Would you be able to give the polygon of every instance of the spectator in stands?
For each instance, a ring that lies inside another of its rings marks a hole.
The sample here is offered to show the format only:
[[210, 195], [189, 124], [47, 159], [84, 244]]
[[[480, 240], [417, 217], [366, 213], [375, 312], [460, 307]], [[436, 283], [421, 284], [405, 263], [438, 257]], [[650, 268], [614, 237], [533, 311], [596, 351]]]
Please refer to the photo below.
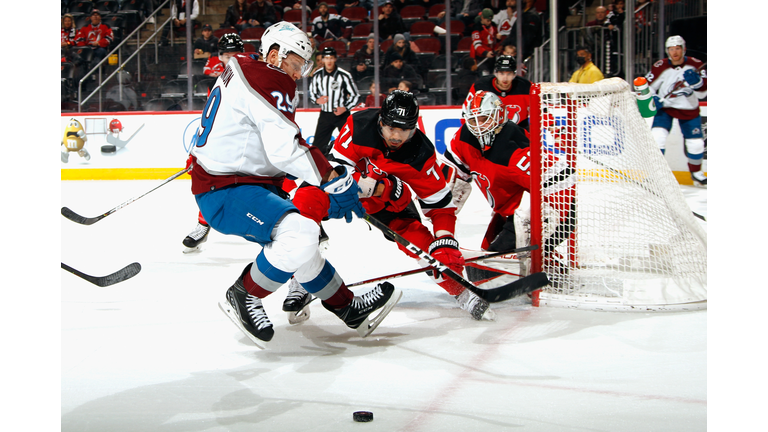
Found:
[[[376, 82], [372, 81], [369, 87], [370, 93], [366, 98], [364, 106], [368, 108], [376, 106], [381, 107], [386, 99], [386, 95], [377, 90]], [[378, 105], [376, 105], [376, 97], [377, 93], [379, 96]]]
[[524, 0], [522, 20], [516, 20], [511, 29], [509, 34], [502, 44], [511, 43], [517, 46], [517, 32], [516, 27], [517, 21], [521, 21], [523, 26], [522, 30], [523, 44], [522, 42], [523, 54], [523, 59], [530, 57], [533, 53], [534, 49], [542, 44], [543, 36], [542, 19], [534, 5], [535, 0]]
[[193, 46], [194, 54], [194, 59], [203, 58], [209, 58], [213, 55], [216, 55], [218, 51], [218, 39], [213, 34], [213, 30], [211, 24], [205, 24], [202, 28], [201, 32], [202, 36], [196, 40]]
[[595, 26], [599, 26], [606, 27], [610, 25], [610, 21], [607, 18], [607, 8], [603, 6], [598, 6], [595, 11], [595, 19], [588, 22], [586, 24], [587, 27]]
[[572, 76], [568, 82], [584, 84], [590, 84], [605, 79], [599, 68], [592, 62], [592, 53], [590, 48], [586, 46], [580, 46], [576, 48], [576, 61], [579, 67], [572, 75]]
[[326, 40], [341, 40], [348, 43], [353, 27], [351, 21], [341, 15], [330, 13], [327, 2], [322, 2], [317, 5], [319, 14], [312, 22], [312, 35], [318, 42], [322, 42]]
[[273, 5], [265, 0], [255, 0], [250, 5], [248, 11], [250, 15], [248, 22], [249, 25], [253, 27], [262, 27], [267, 28], [277, 21], [277, 14], [274, 5]]
[[[91, 63], [86, 66], [90, 69], [100, 62], [106, 55], [113, 40], [113, 33], [110, 27], [102, 23], [101, 13], [98, 9], [94, 9], [91, 14], [90, 18], [91, 24], [84, 26], [78, 33], [76, 40], [76, 45], [82, 47], [87, 46], [93, 48], [93, 55], [91, 59]], [[91, 75], [93, 76], [95, 80], [95, 75]]]
[[394, 53], [390, 58], [392, 63], [385, 67], [381, 75], [382, 87], [387, 90], [387, 94], [396, 89], [400, 81], [405, 80], [416, 82], [419, 80], [419, 75], [415, 68], [410, 65], [404, 63], [403, 59], [398, 53]]
[[[375, 73], [374, 64], [375, 50], [377, 46], [374, 34], [372, 32], [368, 37], [368, 38], [365, 46], [361, 47], [358, 51], [354, 53], [353, 60], [352, 76], [356, 83], [368, 76], [373, 76]], [[383, 56], [380, 50], [380, 62]]]
[[398, 54], [405, 64], [411, 65], [418, 71], [418, 59], [416, 55], [412, 50], [409, 43], [402, 34], [396, 34], [393, 38], [393, 42], [385, 54], [384, 59], [384, 64], [388, 65], [392, 63], [393, 55]]
[[410, 81], [406, 80], [402, 80], [398, 83], [397, 90], [399, 90], [414, 93], [418, 92], [417, 90], [413, 90], [413, 85]]
[[[186, 16], [186, 0], [171, 0], [170, 13], [172, 20], [171, 25], [175, 35], [180, 35], [185, 34], [187, 24], [192, 25], [193, 32], [194, 34], [194, 29], [201, 27], [197, 19], [199, 12], [199, 5], [197, 0], [193, 0], [191, 7], [191, 12], [189, 17]], [[162, 45], [168, 45], [169, 26], [165, 26], [162, 33], [161, 42]]]
[[625, 0], [616, 0], [613, 4], [609, 5], [610, 9], [609, 13], [607, 15], [609, 22], [608, 28], [612, 30], [615, 28], [622, 29], [624, 23], [625, 17]]
[[391, 39], [397, 34], [402, 34], [408, 31], [401, 17], [395, 8], [393, 0], [385, 0], [383, 5], [381, 8], [382, 13], [378, 14], [379, 30], [379, 36], [382, 40]]
[[496, 26], [498, 31], [497, 38], [500, 41], [508, 37], [517, 18], [517, 4], [516, 0], [506, 0], [505, 8], [494, 14], [494, 15], [492, 20]]
[[227, 28], [232, 27], [236, 29], [240, 32], [246, 28], [251, 27], [248, 23], [250, 16], [246, 0], [235, 0], [235, 2], [227, 8], [224, 21], [220, 27], [223, 28]]
[[359, 0], [338, 0], [336, 4], [336, 9], [339, 14], [341, 14], [342, 10], [346, 8], [355, 7], [361, 6], [361, 5]]
[[458, 19], [465, 23], [465, 35], [471, 35], [476, 23], [475, 18], [483, 12], [483, 0], [464, 0], [457, 16]]
[[482, 10], [481, 14], [476, 18], [477, 24], [471, 34], [472, 40], [472, 45], [470, 51], [470, 55], [474, 58], [477, 63], [478, 71], [481, 75], [491, 75], [494, 65], [494, 58], [496, 57], [499, 44], [497, 36], [498, 31], [493, 21], [494, 14], [491, 9], [487, 8]]
[[[284, 13], [290, 10], [301, 10], [302, 4], [302, 0], [283, 0], [280, 4], [283, 8]], [[311, 4], [314, 4], [314, 2], [307, 2], [306, 5], [307, 15], [308, 19], [312, 12], [312, 8]]]
[[61, 21], [61, 48], [67, 50], [71, 47], [76, 45], [77, 30], [75, 26], [73, 15], [67, 13], [62, 16]]

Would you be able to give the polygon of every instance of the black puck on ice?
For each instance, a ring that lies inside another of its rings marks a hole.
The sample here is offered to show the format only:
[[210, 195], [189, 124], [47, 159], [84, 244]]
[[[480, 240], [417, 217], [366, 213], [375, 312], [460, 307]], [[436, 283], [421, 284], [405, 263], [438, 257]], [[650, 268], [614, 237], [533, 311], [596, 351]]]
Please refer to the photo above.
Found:
[[105, 145], [101, 146], [101, 152], [104, 153], [116, 153], [116, 149], [117, 150], [115, 145]]
[[358, 411], [353, 413], [353, 420], [357, 422], [369, 422], [373, 420], [373, 413], [368, 411]]

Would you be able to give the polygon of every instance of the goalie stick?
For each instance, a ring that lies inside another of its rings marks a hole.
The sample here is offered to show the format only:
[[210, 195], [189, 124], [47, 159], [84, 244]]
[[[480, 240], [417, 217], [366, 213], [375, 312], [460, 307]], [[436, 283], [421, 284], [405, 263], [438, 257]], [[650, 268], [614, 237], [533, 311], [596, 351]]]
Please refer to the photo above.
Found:
[[130, 199], [105, 213], [95, 217], [85, 217], [78, 214], [66, 207], [62, 207], [61, 214], [66, 218], [74, 222], [84, 225], [91, 225], [97, 222], [115, 212], [150, 193], [175, 179], [189, 171], [191, 167], [190, 168], [186, 168], [176, 173], [157, 186], [141, 195]]
[[543, 272], [535, 273], [502, 286], [486, 290], [479, 288], [468, 281], [448, 267], [415, 245], [392, 230], [386, 225], [370, 215], [366, 213], [364, 219], [388, 236], [420, 258], [425, 260], [434, 268], [455, 281], [465, 288], [470, 290], [488, 302], [498, 302], [506, 300], [535, 291], [549, 283], [546, 273]]
[[[420, 268], [378, 277], [346, 285], [350, 288], [374, 282], [402, 277], [420, 273], [425, 273], [431, 271], [431, 269], [427, 267]], [[505, 255], [530, 251], [538, 249], [539, 245], [532, 245], [503, 252], [497, 252], [465, 259], [466, 264]]]
[[61, 262], [61, 268], [81, 278], [98, 286], [103, 287], [109, 286], [124, 281], [133, 277], [139, 273], [141, 269], [140, 263], [135, 262], [109, 275], [99, 277], [95, 276], [91, 276], [77, 270]]

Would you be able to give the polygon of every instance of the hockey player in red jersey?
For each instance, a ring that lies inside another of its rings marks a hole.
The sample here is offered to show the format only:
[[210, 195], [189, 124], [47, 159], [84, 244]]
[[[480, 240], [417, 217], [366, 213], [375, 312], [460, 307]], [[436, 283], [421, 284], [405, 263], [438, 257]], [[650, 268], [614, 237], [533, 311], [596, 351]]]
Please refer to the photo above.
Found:
[[[425, 134], [417, 128], [419, 108], [415, 97], [409, 92], [394, 90], [385, 100], [381, 109], [369, 109], [355, 113], [347, 120], [335, 142], [331, 155], [336, 160], [354, 167], [354, 176], [361, 188], [360, 197], [367, 212], [412, 243], [424, 250], [459, 274], [463, 274], [464, 260], [454, 235], [456, 218], [451, 191], [445, 178], [433, 144]], [[450, 294], [456, 297], [461, 308], [471, 313], [474, 319], [493, 319], [494, 315], [487, 302], [454, 281], [435, 272], [436, 282]], [[425, 216], [431, 219], [433, 233], [421, 222], [421, 217], [412, 199], [411, 190], [416, 197]], [[398, 244], [399, 248], [409, 255], [417, 259], [415, 255]]]
[[[323, 306], [364, 337], [371, 333], [403, 295], [389, 283], [383, 283], [361, 296], [355, 296], [346, 286], [334, 267], [322, 257], [318, 248], [319, 224], [323, 218], [345, 218], [349, 223], [355, 214], [361, 216], [365, 213], [358, 197], [359, 188], [352, 177], [352, 172], [341, 165], [332, 166], [319, 150], [306, 144], [295, 121], [297, 94], [295, 81], [309, 73], [312, 65], [312, 48], [307, 34], [288, 22], [279, 22], [269, 27], [262, 36], [261, 60], [254, 54], [240, 53], [232, 58], [212, 90], [204, 109], [192, 154], [192, 191], [202, 215], [212, 228], [224, 234], [237, 235], [263, 246], [255, 260], [247, 265], [218, 305], [236, 326], [258, 346], [263, 347], [275, 334], [261, 300], [278, 289], [293, 276], [309, 292], [322, 300]], [[292, 201], [280, 188], [287, 174], [302, 179], [307, 184], [297, 190]]]
[[[530, 220], [529, 206], [520, 206], [525, 192], [530, 192], [530, 161], [529, 142], [524, 129], [506, 118], [503, 104], [496, 94], [482, 90], [468, 95], [461, 111], [464, 123], [451, 140], [444, 154], [447, 161], [456, 168], [456, 183], [474, 181], [494, 211], [482, 242], [482, 249], [490, 251], [506, 251], [527, 245]], [[554, 179], [548, 190], [549, 198], [553, 198], [573, 184], [572, 171], [563, 168], [554, 156], [543, 162], [549, 168], [545, 177]], [[545, 226], [545, 238], [551, 237], [563, 216], [556, 214], [552, 208], [545, 204], [542, 213], [547, 220]]]
[[497, 58], [494, 68], [494, 72], [493, 76], [482, 77], [469, 89], [469, 95], [481, 90], [496, 94], [501, 100], [506, 110], [506, 118], [523, 127], [524, 129], [529, 130], [529, 96], [531, 85], [530, 81], [522, 77], [516, 76], [516, 59], [512, 56], [502, 55]]
[[213, 77], [218, 77], [224, 70], [230, 58], [236, 54], [244, 52], [244, 44], [240, 36], [235, 33], [229, 33], [224, 35], [219, 39], [218, 46], [218, 55], [209, 57], [204, 67], [203, 74]]
[[708, 179], [701, 170], [705, 146], [698, 100], [706, 97], [707, 79], [703, 61], [685, 55], [686, 49], [685, 40], [680, 36], [670, 36], [665, 43], [668, 57], [655, 62], [646, 78], [655, 96], [657, 112], [652, 125], [652, 132], [662, 152], [665, 152], [665, 144], [674, 120], [677, 119], [684, 138], [684, 148], [688, 161], [688, 165], [694, 185], [706, 187]]

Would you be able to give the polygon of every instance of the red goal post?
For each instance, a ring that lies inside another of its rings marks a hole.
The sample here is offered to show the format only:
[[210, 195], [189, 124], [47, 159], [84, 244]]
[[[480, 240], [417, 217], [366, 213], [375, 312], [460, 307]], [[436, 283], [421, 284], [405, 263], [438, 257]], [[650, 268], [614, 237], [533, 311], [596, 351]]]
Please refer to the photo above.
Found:
[[[552, 83], [533, 84], [530, 97], [531, 201], [531, 243], [542, 246], [531, 255], [530, 272], [546, 271], [552, 283], [533, 295], [533, 305], [609, 310], [693, 310], [706, 308], [707, 290], [707, 236], [704, 223], [694, 217], [670, 168], [652, 137], [649, 126], [639, 113], [635, 97], [626, 81], [613, 77], [594, 84]], [[557, 215], [557, 223], [553, 230], [553, 215]]]

